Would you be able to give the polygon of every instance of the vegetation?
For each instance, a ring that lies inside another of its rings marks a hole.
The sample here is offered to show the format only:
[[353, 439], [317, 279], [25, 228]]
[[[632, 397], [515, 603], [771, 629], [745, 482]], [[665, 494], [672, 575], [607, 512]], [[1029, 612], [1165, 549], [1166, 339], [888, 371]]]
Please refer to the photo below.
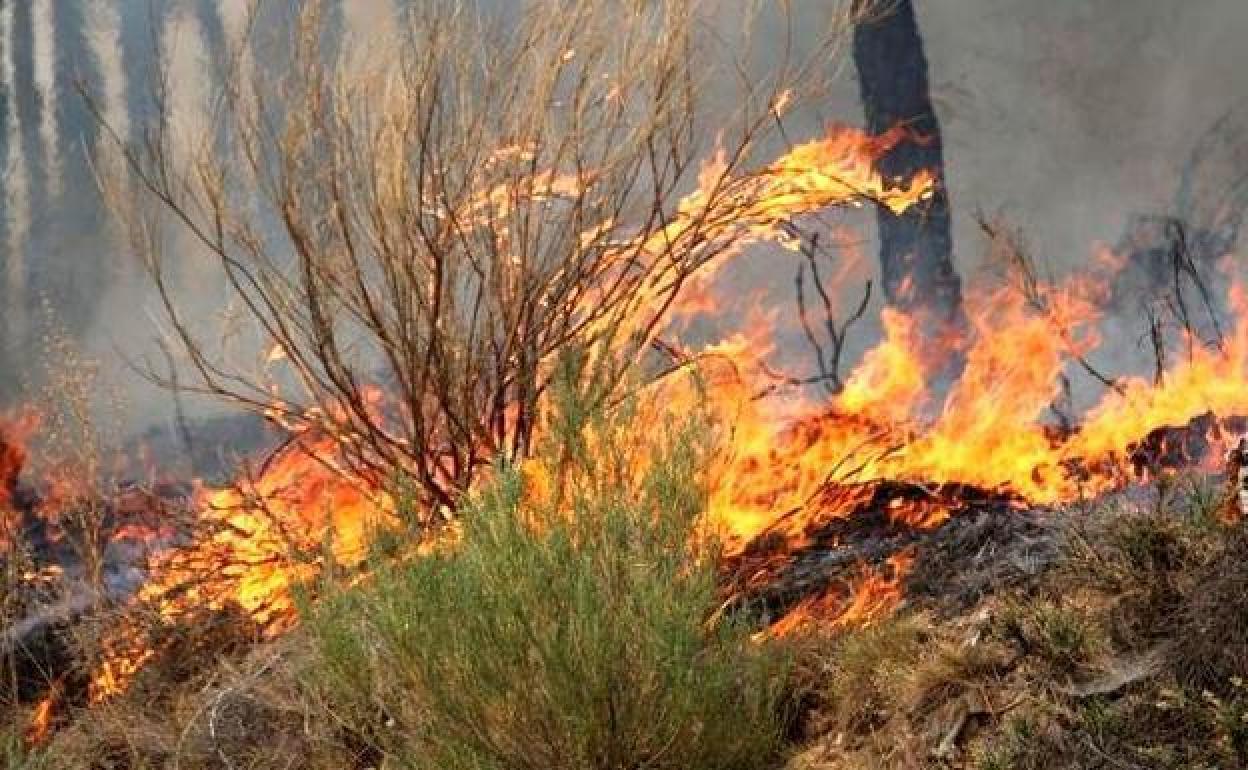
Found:
[[[271, 50], [289, 50], [289, 59], [257, 67], [247, 46], [230, 54], [234, 65], [210, 123], [195, 130], [169, 121], [167, 82], [156, 94], [164, 118], [141, 147], [121, 146], [130, 174], [112, 184], [116, 202], [162, 296], [171, 339], [191, 373], [181, 384], [286, 423], [359, 439], [341, 447], [358, 470], [386, 479], [402, 467], [429, 510], [450, 508], [498, 454], [515, 462], [529, 450], [540, 400], [551, 385], [551, 359], [569, 344], [595, 351], [603, 368], [634, 362], [693, 273], [737, 244], [744, 232], [731, 226], [757, 195], [734, 183], [816, 68], [780, 60], [753, 77], [747, 64], [724, 80], [750, 82], [728, 110], [708, 108], [703, 96], [718, 90], [704, 51], [725, 33], [707, 33], [689, 0], [634, 3], [546, 0], [486, 12], [474, 2], [414, 4], [395, 39], [336, 42], [325, 2], [299, 3], [294, 18], [272, 28], [296, 31]], [[259, 342], [251, 346], [232, 334], [225, 345], [181, 303], [173, 282], [188, 260], [205, 280], [221, 280]], [[164, 253], [175, 235], [189, 236], [194, 248], [179, 248], [177, 266]], [[680, 203], [696, 187], [702, 191], [695, 212]], [[841, 29], [844, 14], [831, 13], [829, 31]], [[373, 396], [378, 385], [388, 394], [384, 409]], [[250, 194], [235, 193], [240, 173]], [[829, 53], [818, 45], [818, 68]], [[145, 205], [131, 205], [137, 188]]]
[[1229, 525], [1218, 518], [1223, 502], [1206, 478], [1188, 475], [1165, 480], [1151, 502], [1121, 495], [1065, 517], [1056, 525], [1065, 545], [1057, 564], [1024, 585], [988, 596], [969, 611], [950, 612], [940, 601], [901, 614], [874, 628], [847, 631], [824, 643], [816, 670], [803, 670], [818, 692], [806, 729], [816, 738], [793, 766], [808, 768], [857, 768], [972, 767], [981, 770], [1036, 770], [1054, 767], [1215, 768], [1244, 766], [1248, 759], [1248, 693], [1243, 680], [1248, 653], [1244, 605], [1248, 579], [1242, 565], [1248, 554], [1248, 542], [1238, 524]]
[[750, 629], [739, 621], [715, 616], [717, 593], [713, 543], [688, 542], [706, 500], [698, 479], [702, 448], [693, 425], [683, 425], [641, 441], [620, 429], [637, 415], [610, 419], [574, 412], [565, 411], [555, 438], [524, 468], [507, 467], [464, 508], [462, 542], [445, 552], [379, 570], [373, 580], [314, 606], [311, 631], [322, 657], [309, 681], [321, 682], [339, 720], [400, 766], [418, 768], [759, 768], [773, 766], [782, 743], [783, 657], [773, 646], [751, 642]]
[[49, 766], [38, 752], [29, 751], [22, 740], [21, 736], [6, 729], [0, 729], [0, 761], [7, 770], [37, 770]]
[[[717, 119], [723, 162], [703, 167], [699, 26], [688, 2], [604, 3], [587, 0], [540, 0], [487, 20], [468, 3], [413, 9], [399, 44], [366, 54], [329, 45], [323, 2], [298, 3], [280, 82], [258, 76], [251, 45], [237, 49], [211, 125], [189, 136], [164, 103], [142, 147], [120, 145], [129, 175], [112, 181], [120, 201], [135, 185], [158, 206], [118, 205], [163, 297], [172, 340], [198, 376], [197, 388], [288, 424], [293, 436], [336, 441], [358, 478], [385, 486], [416, 530], [378, 533], [368, 568], [337, 575], [334, 558], [305, 590], [300, 628], [274, 642], [242, 606], [205, 606], [178, 626], [149, 622], [166, 637], [116, 699], [86, 706], [90, 669], [104, 654], [105, 506], [65, 511], [68, 541], [94, 594], [47, 632], [72, 660], [46, 678], [58, 730], [37, 750], [16, 729], [0, 730], [0, 757], [8, 768], [366, 767], [465, 770], [851, 768], [1231, 767], [1248, 765], [1248, 535], [1221, 517], [1221, 489], [1201, 478], [1162, 476], [1149, 501], [1137, 490], [1052, 513], [1035, 536], [1061, 542], [1027, 577], [949, 596], [907, 584], [902, 612], [862, 628], [819, 628], [782, 643], [727, 609], [714, 533], [701, 530], [711, 435], [701, 415], [675, 415], [637, 397], [636, 376], [661, 321], [694, 273], [739, 246], [754, 186], [735, 183], [805, 71], [786, 64], [739, 99], [739, 115]], [[164, 252], [171, 229], [190, 234], [202, 263], [219, 274], [259, 331], [254, 357], [214, 343], [179, 303]], [[50, 425], [76, 478], [104, 475], [83, 378]], [[0, 622], [24, 616], [26, 555], [12, 523], [0, 518]], [[0, 649], [4, 716], [27, 721], [36, 697], [20, 693], [16, 653]], [[1043, 313], [1032, 265], [1019, 253], [1015, 273]], [[976, 539], [951, 537], [938, 546], [948, 552]], [[845, 334], [829, 321], [837, 361]], [[696, 207], [681, 204], [695, 184], [702, 192]], [[991, 541], [973, 546], [991, 561]], [[243, 541], [253, 533], [229, 518]]]

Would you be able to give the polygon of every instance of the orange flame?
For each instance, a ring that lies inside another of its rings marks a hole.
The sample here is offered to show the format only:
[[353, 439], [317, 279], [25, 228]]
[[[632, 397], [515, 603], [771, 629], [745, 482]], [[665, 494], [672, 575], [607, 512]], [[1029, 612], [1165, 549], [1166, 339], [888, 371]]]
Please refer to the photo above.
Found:
[[51, 692], [38, 702], [31, 713], [28, 723], [23, 735], [24, 742], [29, 747], [39, 746], [45, 744], [50, 735], [56, 707], [60, 696], [58, 687], [54, 686]]
[[822, 594], [802, 601], [768, 629], [767, 635], [778, 638], [792, 635], [797, 632], [828, 621], [834, 627], [856, 627], [869, 625], [892, 613], [903, 599], [903, 582], [913, 563], [913, 553], [901, 552], [890, 557], [879, 571], [865, 566], [859, 580], [848, 588], [848, 593], [833, 589]]
[[[861, 500], [863, 484], [883, 480], [969, 485], [1043, 503], [1071, 501], [1118, 486], [1129, 449], [1159, 426], [1180, 425], [1210, 410], [1222, 417], [1248, 414], [1248, 302], [1238, 289], [1231, 299], [1239, 320], [1222, 351], [1195, 348], [1157, 384], [1125, 379], [1090, 410], [1078, 431], [1060, 436], [1045, 420], [1060, 391], [1061, 378], [1074, 359], [1098, 347], [1099, 308], [1109, 279], [1122, 260], [1100, 259], [1094, 271], [1059, 283], [1037, 285], [1029, 296], [1007, 289], [968, 293], [969, 328], [953, 350], [966, 362], [960, 377], [937, 404], [932, 381], [943, 366], [920, 346], [920, 320], [889, 309], [882, 314], [883, 338], [845, 378], [843, 390], [822, 402], [779, 388], [766, 360], [773, 346], [774, 316], [703, 348], [676, 351], [680, 369], [697, 377], [666, 376], [647, 392], [654, 404], [679, 413], [702, 405], [716, 418], [721, 448], [705, 471], [710, 492], [707, 525], [727, 537], [730, 555], [764, 532], [788, 538], [790, 548], [801, 547], [816, 524], [848, 515]], [[338, 461], [339, 437], [303, 437], [258, 475], [233, 489], [204, 491], [199, 504], [210, 534], [160, 560], [140, 598], [172, 623], [194, 611], [239, 606], [271, 635], [294, 623], [292, 588], [330, 565], [357, 566], [364, 560], [376, 531], [398, 526], [396, 505], [373, 479], [351, 471]], [[826, 137], [801, 145], [755, 173], [731, 177], [722, 157], [705, 165], [699, 189], [683, 199], [660, 234], [617, 248], [620, 267], [650, 260], [652, 269], [636, 294], [631, 331], [649, 330], [648, 343], [682, 316], [715, 314], [720, 306], [713, 283], [723, 258], [700, 264], [677, 302], [670, 302], [672, 280], [684, 267], [677, 244], [695, 232], [700, 243], [722, 239], [737, 254], [745, 242], [783, 238], [786, 223], [797, 216], [866, 199], [900, 212], [929, 197], [934, 179], [925, 173], [901, 185], [889, 185], [874, 168], [874, 161], [906, 137], [900, 129], [875, 138], [852, 129], [835, 129]], [[913, 554], [896, 554], [883, 570], [867, 570], [854, 586], [805, 601], [772, 628], [779, 636], [819, 620], [839, 624], [872, 622], [897, 606]], [[899, 503], [887, 512], [891, 520], [920, 528], [936, 527], [950, 515], [948, 505]], [[116, 693], [153, 652], [144, 648], [100, 671], [94, 693]], [[551, 174], [537, 179], [531, 194], [539, 198], [574, 194], [584, 180]], [[489, 190], [473, 205], [488, 213], [508, 203], [502, 192]], [[707, 212], [726, 197], [735, 216], [707, 223]], [[497, 154], [500, 163], [525, 148], [509, 148]]]

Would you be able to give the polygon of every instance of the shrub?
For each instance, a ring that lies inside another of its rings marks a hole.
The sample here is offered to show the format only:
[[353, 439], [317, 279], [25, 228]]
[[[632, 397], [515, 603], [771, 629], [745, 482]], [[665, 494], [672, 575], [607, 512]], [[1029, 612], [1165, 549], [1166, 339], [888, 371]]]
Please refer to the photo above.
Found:
[[[363, 438], [340, 446], [355, 470], [382, 475], [403, 467], [427, 505], [452, 505], [496, 453], [525, 457], [555, 354], [570, 342], [596, 347], [607, 365], [628, 365], [640, 354], [693, 274], [747, 241], [750, 228], [769, 221], [755, 166], [767, 138], [780, 139], [781, 106], [807, 91], [824, 62], [775, 61], [731, 102], [708, 97], [750, 68], [719, 70], [708, 55], [725, 29], [710, 35], [688, 0], [629, 3], [551, 0], [528, 3], [407, 3], [399, 29], [367, 40], [345, 39], [335, 48], [333, 3], [262, 4], [245, 0], [259, 27], [290, 32], [232, 41], [222, 90], [211, 113], [193, 127], [173, 119], [174, 83], [163, 70], [153, 97], [161, 116], [139, 148], [118, 141], [129, 173], [108, 182], [109, 195], [158, 289], [173, 345], [191, 372], [181, 380], [149, 371], [166, 384], [202, 391], [294, 426]], [[254, 358], [237, 350], [243, 335], [216, 334], [177, 287], [187, 269], [224, 287], [262, 340]], [[845, 15], [829, 12], [828, 40], [815, 47], [825, 57]], [[195, 247], [165, 253], [174, 235], [186, 236]], [[383, 386], [393, 409], [377, 409], [371, 393]], [[260, 5], [292, 6], [280, 22]], [[693, 204], [684, 197], [696, 184], [702, 191]]]
[[[782, 738], [781, 706], [785, 658], [776, 648], [755, 645], [741, 622], [718, 617], [713, 543], [690, 541], [706, 498], [697, 478], [704, 449], [693, 426], [651, 430], [654, 423], [630, 410], [612, 420], [583, 415], [567, 400], [551, 428], [556, 437], [524, 468], [506, 467], [464, 507], [462, 540], [444, 552], [381, 568], [367, 585], [337, 592], [310, 611], [309, 626], [321, 653], [314, 677], [347, 726], [403, 766], [421, 768], [753, 768], [773, 763]], [[653, 435], [639, 441], [622, 429], [629, 418]]]
[[41, 755], [26, 748], [22, 739], [18, 733], [0, 729], [0, 761], [4, 762], [3, 767], [9, 770], [39, 770], [50, 766]]

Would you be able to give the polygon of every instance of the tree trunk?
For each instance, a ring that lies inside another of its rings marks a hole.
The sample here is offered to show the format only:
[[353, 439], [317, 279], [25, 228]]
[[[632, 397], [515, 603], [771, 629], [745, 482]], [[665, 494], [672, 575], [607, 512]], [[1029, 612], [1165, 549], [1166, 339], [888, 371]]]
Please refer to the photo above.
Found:
[[930, 100], [927, 63], [911, 0], [860, 0], [855, 4], [859, 15], [854, 31], [853, 53], [867, 128], [871, 134], [881, 134], [900, 123], [909, 126], [915, 139], [903, 142], [879, 161], [879, 170], [886, 179], [907, 178], [926, 168], [935, 173], [935, 192], [927, 203], [898, 215], [881, 206], [877, 212], [883, 289], [888, 303], [904, 310], [922, 312], [935, 323], [957, 325], [962, 322], [961, 287], [953, 262], [949, 203], [946, 190], [940, 126]]

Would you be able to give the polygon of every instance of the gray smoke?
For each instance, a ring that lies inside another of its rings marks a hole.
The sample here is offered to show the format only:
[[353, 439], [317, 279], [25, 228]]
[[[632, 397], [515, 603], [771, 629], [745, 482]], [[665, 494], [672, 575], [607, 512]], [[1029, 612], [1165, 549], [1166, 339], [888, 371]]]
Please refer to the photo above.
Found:
[[[964, 275], [973, 272], [984, 246], [972, 217], [976, 209], [1002, 213], [1024, 230], [1037, 255], [1058, 270], [1085, 263], [1096, 243], [1115, 244], [1133, 214], [1171, 212], [1184, 162], [1201, 132], [1238, 103], [1248, 52], [1238, 37], [1248, 26], [1248, 4], [1240, 0], [1203, 0], [1199, 4], [1160, 0], [1108, 3], [1040, 3], [1030, 0], [921, 0], [917, 3], [945, 140], [958, 259]], [[75, 88], [79, 81], [96, 97], [110, 125], [132, 139], [155, 113], [149, 94], [157, 55], [173, 72], [173, 123], [201, 120], [224, 43], [242, 34], [244, 0], [31, 0], [0, 2], [0, 155], [3, 171], [3, 346], [0, 361], [0, 401], [18, 399], [24, 384], [40, 382], [40, 337], [46, 300], [56, 321], [126, 384], [144, 419], [161, 420], [171, 413], [170, 399], [128, 379], [123, 360], [154, 353], [158, 312], [137, 266], [116, 237], [95, 193], [90, 160], [101, 139]], [[827, 66], [839, 75], [824, 99], [799, 122], [814, 131], [825, 121], [861, 122], [852, 71], [845, 61]], [[340, 0], [343, 27], [363, 38], [390, 24], [400, 0]], [[745, 285], [791, 304], [792, 272], [765, 261], [740, 268]], [[796, 45], [811, 45], [833, 3], [797, 2]], [[189, 304], [212, 311], [226, 295], [189, 270], [182, 285]], [[780, 46], [784, 28], [764, 13], [757, 39]], [[870, 217], [855, 217], [848, 223], [865, 234], [862, 248], [871, 260]], [[719, 0], [712, 5], [728, 24], [745, 4]], [[1110, 345], [1135, 345], [1135, 339], [1120, 339]]]

